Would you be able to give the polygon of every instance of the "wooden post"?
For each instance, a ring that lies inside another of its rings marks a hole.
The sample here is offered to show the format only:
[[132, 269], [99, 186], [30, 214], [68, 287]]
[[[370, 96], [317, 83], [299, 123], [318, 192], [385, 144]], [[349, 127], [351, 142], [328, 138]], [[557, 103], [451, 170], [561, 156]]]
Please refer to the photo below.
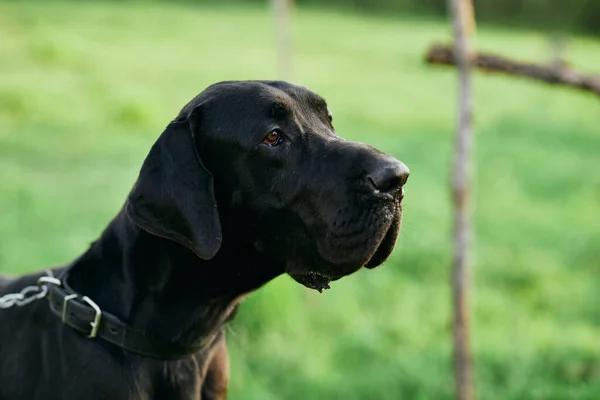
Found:
[[291, 11], [293, 4], [293, 0], [271, 0], [276, 20], [275, 26], [276, 30], [275, 34], [277, 42], [277, 51], [279, 74], [279, 78], [285, 80], [291, 80], [293, 75], [292, 60], [292, 51], [291, 18]]
[[475, 24], [472, 0], [449, 0], [454, 29], [455, 49], [455, 57], [459, 71], [458, 110], [458, 123], [452, 185], [453, 197], [455, 208], [454, 235], [454, 254], [452, 278], [454, 313], [453, 324], [455, 380], [458, 400], [474, 400], [472, 365], [469, 344], [469, 276], [468, 272], [469, 262], [470, 220], [469, 197], [469, 187], [471, 176], [471, 165], [472, 129], [471, 125], [473, 110], [471, 71], [471, 38], [475, 30]]
[[549, 66], [554, 69], [559, 71], [565, 69], [566, 65], [565, 60], [566, 45], [566, 41], [564, 37], [557, 33], [549, 35], [548, 39], [549, 49]]

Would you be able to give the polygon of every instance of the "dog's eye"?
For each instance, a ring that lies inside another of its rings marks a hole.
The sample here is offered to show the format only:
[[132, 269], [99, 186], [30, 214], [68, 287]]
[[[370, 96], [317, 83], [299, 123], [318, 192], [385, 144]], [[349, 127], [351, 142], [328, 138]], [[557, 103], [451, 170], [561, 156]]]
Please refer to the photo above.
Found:
[[281, 133], [279, 130], [275, 129], [276, 130], [273, 130], [264, 138], [263, 143], [268, 145], [271, 146], [275, 146], [281, 143], [282, 137]]
[[333, 118], [332, 114], [330, 113], [328, 113], [328, 118], [330, 123], [332, 122]]

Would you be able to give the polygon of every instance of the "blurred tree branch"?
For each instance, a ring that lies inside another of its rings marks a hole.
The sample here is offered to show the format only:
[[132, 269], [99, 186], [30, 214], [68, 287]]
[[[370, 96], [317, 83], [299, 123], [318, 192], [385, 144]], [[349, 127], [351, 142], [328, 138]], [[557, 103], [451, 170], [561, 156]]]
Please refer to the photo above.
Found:
[[[475, 53], [472, 58], [472, 66], [481, 70], [488, 72], [495, 72], [521, 76], [543, 81], [552, 84], [558, 84], [568, 86], [600, 95], [600, 76], [596, 75], [586, 75], [578, 72], [564, 65], [560, 66], [526, 63], [511, 60], [504, 57], [487, 53]], [[434, 45], [429, 50], [426, 56], [427, 63], [432, 64], [457, 65], [457, 60], [454, 47], [445, 45]]]

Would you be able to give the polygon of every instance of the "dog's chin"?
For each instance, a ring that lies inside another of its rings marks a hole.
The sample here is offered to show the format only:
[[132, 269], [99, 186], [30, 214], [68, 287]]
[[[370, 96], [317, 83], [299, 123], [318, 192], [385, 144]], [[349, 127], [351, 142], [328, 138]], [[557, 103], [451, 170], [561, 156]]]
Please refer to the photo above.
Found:
[[300, 273], [289, 273], [290, 276], [297, 282], [308, 288], [317, 290], [317, 291], [321, 292], [326, 289], [329, 289], [330, 287], [329, 283], [334, 279], [327, 275], [323, 274], [319, 272], [311, 271], [312, 272]]
[[375, 249], [365, 254], [354, 262], [345, 262], [341, 264], [331, 264], [331, 261], [327, 262], [323, 260], [323, 264], [330, 264], [325, 268], [319, 268], [317, 271], [312, 264], [310, 267], [299, 263], [288, 263], [286, 269], [289, 275], [297, 282], [308, 288], [321, 292], [326, 289], [330, 289], [330, 282], [351, 274], [363, 267], [371, 269], [381, 265], [391, 254], [394, 248], [399, 232], [401, 224], [401, 218], [399, 214], [392, 222]]
[[360, 262], [352, 264], [336, 265], [323, 260], [322, 262], [315, 261], [305, 264], [289, 262], [286, 267], [287, 273], [297, 282], [308, 288], [321, 292], [326, 289], [330, 288], [330, 282], [340, 279], [353, 273], [360, 269], [365, 264]]

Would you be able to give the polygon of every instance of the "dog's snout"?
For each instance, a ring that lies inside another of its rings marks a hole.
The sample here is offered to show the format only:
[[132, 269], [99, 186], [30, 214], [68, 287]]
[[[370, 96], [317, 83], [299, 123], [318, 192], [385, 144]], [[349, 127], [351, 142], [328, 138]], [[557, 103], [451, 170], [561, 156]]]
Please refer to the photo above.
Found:
[[367, 178], [375, 189], [380, 192], [387, 193], [392, 192], [402, 187], [406, 182], [410, 172], [407, 166], [398, 160], [392, 159], [388, 159], [385, 161], [377, 164], [371, 172], [367, 176]]

